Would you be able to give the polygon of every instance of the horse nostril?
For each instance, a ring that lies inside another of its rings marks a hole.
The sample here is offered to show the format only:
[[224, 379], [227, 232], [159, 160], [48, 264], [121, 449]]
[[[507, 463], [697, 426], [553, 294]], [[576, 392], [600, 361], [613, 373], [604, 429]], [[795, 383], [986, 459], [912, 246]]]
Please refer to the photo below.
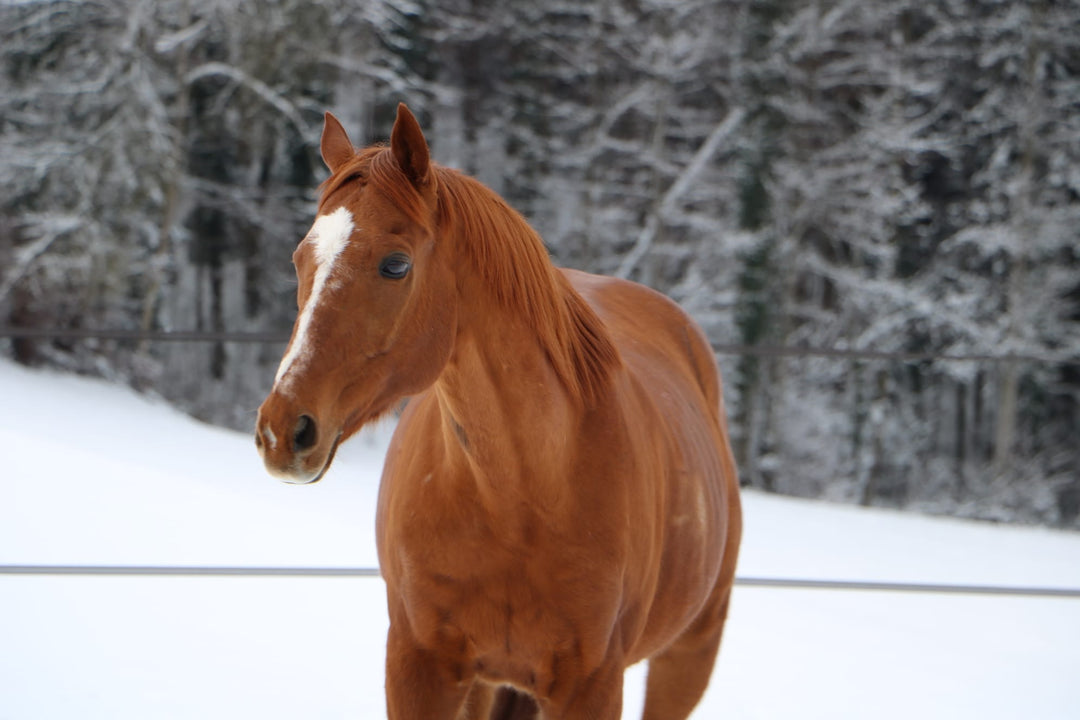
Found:
[[301, 415], [298, 420], [294, 430], [293, 438], [294, 448], [295, 452], [301, 452], [310, 449], [315, 446], [317, 439], [316, 425], [314, 420], [308, 415]]

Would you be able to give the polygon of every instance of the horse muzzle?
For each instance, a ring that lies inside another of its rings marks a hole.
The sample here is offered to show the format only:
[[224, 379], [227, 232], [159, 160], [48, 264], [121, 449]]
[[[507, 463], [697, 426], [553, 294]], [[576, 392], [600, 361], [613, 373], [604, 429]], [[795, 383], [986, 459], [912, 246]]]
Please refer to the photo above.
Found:
[[320, 423], [313, 414], [299, 410], [289, 400], [278, 393], [272, 393], [260, 407], [255, 430], [255, 443], [269, 473], [285, 482], [292, 484], [309, 484], [319, 481], [330, 467], [342, 436], [340, 430], [334, 431]]

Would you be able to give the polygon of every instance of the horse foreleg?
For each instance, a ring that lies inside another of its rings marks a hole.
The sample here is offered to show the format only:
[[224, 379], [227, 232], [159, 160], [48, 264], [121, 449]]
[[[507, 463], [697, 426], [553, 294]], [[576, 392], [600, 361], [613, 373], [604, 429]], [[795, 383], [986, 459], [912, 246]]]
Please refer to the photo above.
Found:
[[480, 680], [475, 680], [468, 691], [467, 696], [459, 711], [456, 720], [489, 720], [495, 700], [496, 688], [491, 685]]
[[540, 702], [542, 712], [540, 716], [546, 720], [620, 720], [622, 712], [623, 676], [624, 669], [622, 663], [613, 661], [606, 664], [586, 678], [553, 697]]
[[441, 660], [430, 652], [418, 646], [405, 633], [398, 631], [391, 625], [387, 645], [386, 668], [386, 696], [388, 720], [454, 720], [458, 718], [471, 684], [459, 677], [453, 665]]
[[709, 682], [720, 644], [727, 612], [731, 586], [725, 589], [719, 588], [712, 602], [684, 634], [663, 652], [649, 660], [645, 706], [641, 720], [685, 720], [699, 702]]

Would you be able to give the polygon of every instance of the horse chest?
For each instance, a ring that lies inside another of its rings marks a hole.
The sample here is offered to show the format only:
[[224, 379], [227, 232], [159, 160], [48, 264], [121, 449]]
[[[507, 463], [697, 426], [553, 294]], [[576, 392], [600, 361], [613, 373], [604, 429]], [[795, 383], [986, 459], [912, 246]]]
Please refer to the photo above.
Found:
[[[476, 676], [496, 684], [510, 684], [530, 692], [547, 692], [557, 678], [558, 668], [598, 662], [609, 643], [610, 634], [617, 612], [613, 601], [598, 601], [596, 591], [604, 586], [584, 588], [584, 582], [560, 588], [540, 578], [521, 563], [485, 574], [477, 572], [458, 577], [436, 573], [415, 573], [398, 587], [396, 595], [404, 603], [412, 632], [418, 644], [452, 660], [463, 676]], [[583, 596], [593, 598], [585, 608], [579, 602]]]
[[418, 515], [382, 538], [387, 554], [387, 581], [392, 603], [405, 613], [412, 633], [420, 645], [456, 658], [467, 673], [529, 689], [543, 683], [556, 665], [572, 656], [595, 657], [602, 656], [619, 613], [622, 577], [619, 559], [582, 539], [568, 547], [565, 535], [526, 508], [515, 514], [510, 523], [496, 522], [479, 511], [457, 513], [453, 506], [444, 506], [441, 513]]

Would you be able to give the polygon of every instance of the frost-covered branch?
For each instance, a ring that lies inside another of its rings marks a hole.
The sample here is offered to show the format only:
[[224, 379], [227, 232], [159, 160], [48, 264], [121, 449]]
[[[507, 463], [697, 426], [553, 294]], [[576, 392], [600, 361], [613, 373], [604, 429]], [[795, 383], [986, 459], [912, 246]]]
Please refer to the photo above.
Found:
[[294, 104], [261, 81], [235, 66], [220, 62], [208, 62], [193, 69], [186, 75], [185, 80], [188, 84], [193, 84], [206, 77], [225, 77], [250, 90], [265, 102], [277, 110], [290, 121], [301, 137], [306, 137], [308, 133], [308, 128]]
[[6, 270], [0, 281], [0, 301], [6, 299], [16, 284], [28, 274], [36, 261], [48, 251], [54, 242], [82, 226], [85, 218], [70, 216], [44, 215], [23, 217], [28, 229], [32, 229], [38, 237], [15, 250], [12, 264]]
[[617, 277], [628, 278], [641, 260], [649, 251], [657, 234], [660, 224], [671, 212], [679, 200], [696, 180], [723, 143], [737, 128], [745, 116], [745, 110], [741, 108], [734, 108], [701, 145], [691, 161], [659, 201], [655, 211], [651, 213], [634, 246], [624, 259], [615, 273]]

